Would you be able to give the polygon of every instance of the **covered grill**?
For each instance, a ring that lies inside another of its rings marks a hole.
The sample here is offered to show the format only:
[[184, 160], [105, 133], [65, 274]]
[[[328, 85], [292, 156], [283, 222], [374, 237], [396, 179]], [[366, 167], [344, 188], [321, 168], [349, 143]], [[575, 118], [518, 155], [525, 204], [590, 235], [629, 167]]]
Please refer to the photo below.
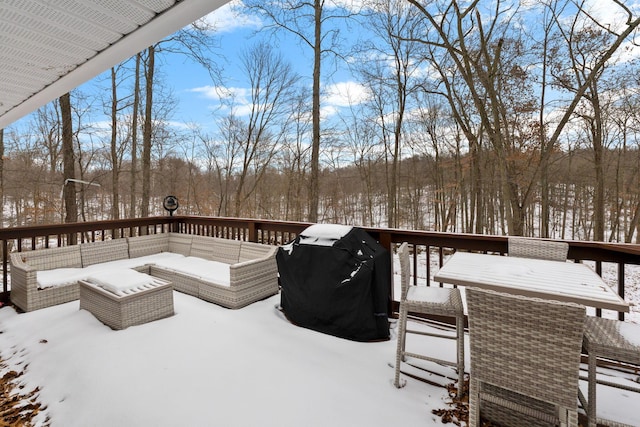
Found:
[[339, 225], [319, 224], [308, 227], [293, 241], [279, 248], [276, 258], [279, 272], [281, 288], [281, 307], [288, 319], [294, 324], [321, 332], [348, 339], [359, 341], [385, 340], [389, 338], [388, 312], [390, 289], [390, 257], [388, 251], [361, 228]]

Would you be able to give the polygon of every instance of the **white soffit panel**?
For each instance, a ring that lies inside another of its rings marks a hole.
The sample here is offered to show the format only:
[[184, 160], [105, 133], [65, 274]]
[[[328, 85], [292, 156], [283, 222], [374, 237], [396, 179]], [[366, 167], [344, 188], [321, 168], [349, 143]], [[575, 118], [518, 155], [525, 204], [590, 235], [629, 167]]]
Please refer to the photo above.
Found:
[[230, 0], [0, 0], [0, 130], [8, 125], [96, 76], [225, 4]]

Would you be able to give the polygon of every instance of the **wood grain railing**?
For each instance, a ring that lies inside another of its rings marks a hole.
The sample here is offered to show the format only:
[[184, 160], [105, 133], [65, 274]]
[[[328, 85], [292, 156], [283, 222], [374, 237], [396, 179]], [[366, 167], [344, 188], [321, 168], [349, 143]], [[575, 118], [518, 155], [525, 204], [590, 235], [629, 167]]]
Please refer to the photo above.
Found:
[[[301, 222], [290, 222], [254, 219], [188, 216], [167, 216], [131, 219], [8, 228], [0, 229], [0, 240], [2, 251], [2, 301], [8, 302], [10, 289], [8, 254], [13, 251], [21, 251], [132, 236], [170, 231], [235, 239], [278, 245], [291, 241], [310, 224]], [[414, 248], [414, 280], [420, 277], [433, 286], [432, 279], [436, 269], [442, 265], [448, 254], [458, 250], [505, 254], [507, 250], [507, 237], [469, 234], [432, 232], [412, 230], [362, 227], [388, 249], [393, 252], [395, 245], [408, 241]], [[579, 241], [567, 241], [570, 247], [568, 255], [569, 259], [581, 262], [592, 262], [597, 273], [603, 275], [603, 264], [616, 270], [613, 286], [624, 299], [627, 279], [626, 266], [631, 265], [640, 265], [640, 245]], [[397, 300], [392, 287], [391, 310], [397, 310]], [[625, 318], [621, 312], [619, 318]]]

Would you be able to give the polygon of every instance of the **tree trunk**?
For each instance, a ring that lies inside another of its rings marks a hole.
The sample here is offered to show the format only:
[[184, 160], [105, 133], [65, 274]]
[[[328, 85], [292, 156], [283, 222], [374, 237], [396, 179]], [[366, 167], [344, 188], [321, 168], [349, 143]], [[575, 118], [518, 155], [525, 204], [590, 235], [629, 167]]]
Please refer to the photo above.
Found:
[[141, 212], [142, 217], [149, 217], [151, 177], [151, 162], [152, 128], [153, 83], [154, 73], [154, 46], [148, 47], [148, 61], [146, 65], [145, 74], [146, 93], [143, 138], [142, 169], [143, 176], [142, 189]]
[[541, 166], [541, 177], [540, 182], [541, 190], [541, 200], [540, 237], [545, 238], [550, 238], [550, 230], [549, 226], [550, 222], [550, 198], [549, 191], [548, 168], [548, 163], [545, 161]]
[[594, 114], [593, 122], [591, 124], [591, 130], [593, 141], [595, 177], [593, 208], [593, 227], [594, 233], [593, 238], [597, 241], [604, 241], [605, 216], [604, 195], [605, 190], [604, 187], [604, 157], [603, 134], [603, 122], [602, 111], [598, 92], [597, 81], [593, 81], [590, 86], [592, 96], [590, 100], [593, 106]]
[[117, 150], [117, 98], [116, 73], [115, 68], [111, 67], [111, 87], [112, 91], [111, 108], [111, 132], [110, 151], [112, 166], [112, 198], [111, 215], [112, 219], [119, 219], [119, 170]]
[[308, 221], [314, 223], [318, 221], [319, 198], [319, 161], [320, 141], [321, 137], [320, 132], [320, 87], [321, 65], [321, 45], [322, 35], [321, 31], [322, 15], [322, 1], [318, 0], [314, 0], [315, 20], [314, 55], [312, 102], [312, 150], [311, 163], [310, 186], [309, 197], [310, 197]]
[[[69, 179], [74, 179], [75, 173], [75, 159], [73, 147], [72, 119], [71, 115], [70, 94], [66, 93], [59, 98], [60, 110], [61, 110], [62, 128], [63, 174], [64, 181], [63, 186], [65, 209], [65, 223], [73, 223], [78, 221], [78, 211], [76, 201], [76, 196], [75, 183], [67, 181]], [[75, 234], [70, 236], [71, 241], [70, 244], [75, 244]]]
[[134, 93], [134, 98], [132, 111], [131, 138], [131, 171], [130, 175], [131, 179], [130, 186], [130, 218], [136, 218], [136, 194], [137, 172], [137, 156], [138, 120], [140, 100], [140, 66], [141, 56], [139, 52], [136, 56], [135, 74]]

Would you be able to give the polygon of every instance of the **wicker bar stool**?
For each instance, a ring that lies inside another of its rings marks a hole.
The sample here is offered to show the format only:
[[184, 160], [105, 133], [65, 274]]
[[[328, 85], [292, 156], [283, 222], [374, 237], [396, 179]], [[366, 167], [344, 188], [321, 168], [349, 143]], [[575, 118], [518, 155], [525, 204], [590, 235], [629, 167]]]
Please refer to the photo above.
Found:
[[623, 384], [610, 382], [602, 379], [598, 380], [596, 376], [597, 359], [602, 358], [634, 365], [640, 366], [640, 325], [616, 320], [590, 316], [586, 319], [583, 346], [588, 356], [588, 378], [580, 377], [588, 380], [588, 401], [581, 391], [579, 395], [580, 401], [587, 414], [589, 427], [594, 427], [600, 423], [610, 426], [619, 427], [628, 425], [597, 417], [596, 398], [596, 385], [601, 384], [629, 391], [640, 392], [640, 386], [630, 386]]
[[[400, 381], [400, 364], [410, 357], [456, 367], [458, 375], [458, 396], [462, 392], [464, 381], [464, 308], [460, 292], [457, 288], [444, 288], [425, 286], [410, 286], [410, 265], [408, 243], [404, 241], [398, 250], [401, 269], [401, 281], [402, 293], [400, 303], [394, 385], [398, 388], [403, 386]], [[455, 339], [457, 343], [457, 358], [455, 362], [406, 351], [405, 349], [407, 333], [450, 339]], [[439, 315], [456, 319], [456, 336], [450, 335], [407, 329], [407, 318], [409, 312], [422, 314]]]

